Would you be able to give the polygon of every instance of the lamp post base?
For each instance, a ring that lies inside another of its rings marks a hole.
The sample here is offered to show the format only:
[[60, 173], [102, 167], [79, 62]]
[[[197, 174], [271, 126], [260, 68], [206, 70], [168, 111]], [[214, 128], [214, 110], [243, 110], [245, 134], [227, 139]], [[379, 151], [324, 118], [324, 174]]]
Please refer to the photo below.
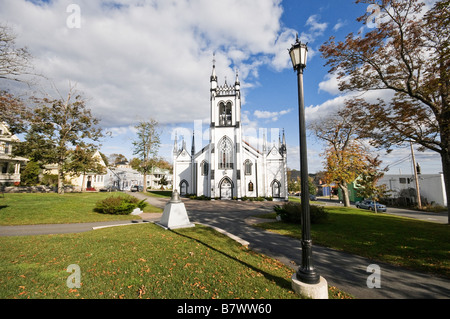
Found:
[[305, 297], [313, 299], [328, 299], [328, 288], [327, 281], [321, 276], [318, 284], [309, 284], [301, 282], [297, 279], [297, 275], [295, 272], [292, 277], [292, 289], [298, 294]]

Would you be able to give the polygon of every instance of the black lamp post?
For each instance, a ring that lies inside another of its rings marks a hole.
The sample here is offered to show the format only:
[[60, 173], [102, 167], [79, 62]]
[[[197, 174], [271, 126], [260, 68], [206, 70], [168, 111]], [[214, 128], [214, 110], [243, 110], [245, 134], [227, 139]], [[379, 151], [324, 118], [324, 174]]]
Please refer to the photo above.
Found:
[[320, 277], [314, 269], [312, 261], [312, 242], [310, 232], [310, 216], [309, 193], [308, 174], [307, 151], [305, 117], [305, 112], [303, 92], [303, 72], [306, 67], [308, 49], [306, 44], [299, 42], [298, 35], [295, 43], [289, 51], [294, 70], [297, 71], [298, 81], [299, 115], [300, 149], [301, 188], [301, 206], [302, 212], [301, 216], [302, 232], [302, 264], [299, 268], [296, 274], [298, 280], [307, 284], [318, 284], [320, 281]]

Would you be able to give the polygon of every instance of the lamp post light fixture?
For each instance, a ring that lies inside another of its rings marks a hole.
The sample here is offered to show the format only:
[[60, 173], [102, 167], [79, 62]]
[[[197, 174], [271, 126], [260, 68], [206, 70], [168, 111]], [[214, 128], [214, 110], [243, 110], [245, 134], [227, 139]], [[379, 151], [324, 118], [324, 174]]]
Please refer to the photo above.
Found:
[[302, 236], [301, 244], [302, 246], [302, 263], [296, 273], [296, 277], [300, 282], [311, 285], [319, 284], [321, 278], [315, 270], [313, 266], [312, 257], [312, 243], [310, 231], [310, 216], [309, 193], [308, 173], [307, 152], [305, 117], [305, 111], [303, 89], [303, 72], [306, 67], [308, 50], [307, 45], [300, 42], [297, 34], [296, 42], [289, 51], [294, 70], [297, 71], [298, 81], [299, 118], [300, 152], [301, 186], [301, 214]]

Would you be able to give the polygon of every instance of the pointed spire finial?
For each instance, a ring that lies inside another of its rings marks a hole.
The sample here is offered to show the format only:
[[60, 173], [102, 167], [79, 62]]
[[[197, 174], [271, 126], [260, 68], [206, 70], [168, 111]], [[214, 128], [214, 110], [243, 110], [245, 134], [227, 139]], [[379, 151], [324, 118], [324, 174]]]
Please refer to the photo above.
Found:
[[177, 153], [178, 151], [178, 142], [177, 137], [177, 133], [175, 130], [175, 135], [174, 144], [173, 153]]
[[192, 141], [191, 152], [192, 155], [195, 155], [195, 131], [193, 131]]
[[215, 67], [216, 60], [215, 57], [215, 52], [213, 52], [213, 58], [212, 63], [213, 61], [213, 66], [211, 78], [210, 77], [211, 82], [213, 81], [217, 81], [217, 79]]

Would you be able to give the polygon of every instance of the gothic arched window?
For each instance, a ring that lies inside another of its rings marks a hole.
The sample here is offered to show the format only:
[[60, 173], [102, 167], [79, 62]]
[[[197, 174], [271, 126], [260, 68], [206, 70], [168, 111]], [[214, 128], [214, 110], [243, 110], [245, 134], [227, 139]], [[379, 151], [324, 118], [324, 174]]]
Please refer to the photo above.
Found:
[[189, 185], [187, 181], [185, 180], [184, 180], [180, 182], [180, 195], [182, 195], [183, 196], [188, 194], [188, 189]]
[[219, 169], [233, 169], [233, 143], [229, 138], [225, 136], [220, 141], [218, 147], [218, 154], [219, 158], [218, 159], [218, 163]]
[[232, 124], [232, 103], [230, 102], [224, 103], [226, 102], [220, 102], [219, 105], [219, 122], [221, 126], [231, 126]]
[[275, 180], [272, 183], [272, 197], [275, 198], [279, 198], [280, 196], [281, 183], [279, 181]]
[[204, 161], [202, 161], [202, 163], [200, 165], [201, 175], [204, 176], [208, 176], [208, 171], [209, 167], [208, 166], [208, 162]]
[[246, 160], [244, 163], [245, 176], [246, 175], [251, 175], [252, 173], [252, 165], [253, 165], [251, 161], [250, 160]]

